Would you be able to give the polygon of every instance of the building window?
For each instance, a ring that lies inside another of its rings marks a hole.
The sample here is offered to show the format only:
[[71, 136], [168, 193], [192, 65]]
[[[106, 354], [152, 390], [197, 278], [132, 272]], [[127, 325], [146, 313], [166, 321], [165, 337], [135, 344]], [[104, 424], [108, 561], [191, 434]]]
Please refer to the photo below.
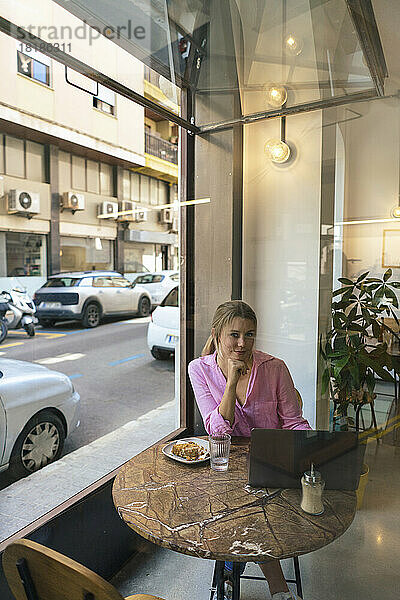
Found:
[[93, 97], [93, 106], [98, 109], [108, 114], [115, 115], [115, 93], [100, 84], [99, 83], [99, 88], [98, 95]]
[[50, 59], [28, 45], [19, 43], [18, 46], [21, 49], [17, 50], [17, 63], [18, 73], [26, 76], [45, 85], [50, 86]]
[[113, 269], [113, 248], [112, 241], [99, 238], [87, 238], [69, 237], [65, 236], [60, 238], [61, 257], [61, 271], [77, 271], [100, 270], [109, 270]]
[[[45, 145], [15, 137], [6, 135], [4, 136], [0, 135], [1, 150], [0, 153], [0, 171], [10, 176], [28, 179], [34, 181], [48, 183], [48, 174], [46, 166], [47, 157], [46, 159]], [[5, 158], [5, 165], [3, 159], [3, 158]]]
[[16, 277], [37, 276], [42, 277], [46, 275], [46, 239], [44, 235], [27, 233], [6, 232], [0, 235], [0, 276], [5, 277]]

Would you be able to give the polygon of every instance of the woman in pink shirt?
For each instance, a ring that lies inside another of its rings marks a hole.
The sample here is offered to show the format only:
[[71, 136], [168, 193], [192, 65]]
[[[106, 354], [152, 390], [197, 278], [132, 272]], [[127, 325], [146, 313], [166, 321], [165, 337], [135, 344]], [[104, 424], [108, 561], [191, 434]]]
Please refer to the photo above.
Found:
[[[207, 432], [222, 432], [237, 436], [249, 437], [253, 427], [291, 429], [310, 429], [309, 423], [302, 416], [297, 394], [287, 367], [283, 361], [263, 352], [254, 349], [257, 324], [257, 318], [250, 306], [243, 302], [237, 300], [223, 303], [217, 309], [213, 319], [210, 336], [202, 352], [202, 356], [189, 363], [189, 375], [200, 412]], [[296, 597], [288, 590], [279, 561], [272, 561], [259, 564], [268, 581], [273, 600], [284, 600]], [[232, 570], [230, 565], [226, 562], [226, 568]]]

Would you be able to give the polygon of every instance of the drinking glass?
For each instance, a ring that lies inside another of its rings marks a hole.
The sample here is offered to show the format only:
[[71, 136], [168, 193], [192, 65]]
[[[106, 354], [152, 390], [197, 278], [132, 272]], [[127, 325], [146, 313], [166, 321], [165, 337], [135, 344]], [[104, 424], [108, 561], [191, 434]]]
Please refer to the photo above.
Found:
[[231, 437], [229, 434], [220, 434], [210, 434], [209, 437], [210, 465], [212, 470], [219, 471], [227, 471], [228, 467]]

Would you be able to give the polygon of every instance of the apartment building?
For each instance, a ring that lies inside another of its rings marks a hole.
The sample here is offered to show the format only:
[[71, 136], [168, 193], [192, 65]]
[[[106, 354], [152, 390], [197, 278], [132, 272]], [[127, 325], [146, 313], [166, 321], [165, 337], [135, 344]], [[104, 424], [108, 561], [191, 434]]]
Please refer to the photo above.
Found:
[[[28, 43], [0, 34], [0, 60], [3, 84], [0, 89], [0, 278], [17, 277], [34, 290], [48, 274], [60, 271], [115, 268], [129, 275], [147, 269], [176, 268], [178, 258], [177, 216], [170, 206], [177, 198], [178, 168], [178, 130], [140, 106], [64, 66]], [[4, 16], [12, 21], [22, 22], [20, 11], [24, 10], [24, 24], [34, 29], [42, 25], [41, 37], [46, 39], [46, 31], [73, 32], [69, 42], [59, 40], [58, 45], [78, 56], [90, 56], [93, 66], [101, 67], [111, 77], [124, 77], [125, 84], [139, 93], [157, 97], [158, 101], [177, 111], [178, 105], [168, 97], [170, 90], [165, 87], [165, 94], [154, 82], [150, 83], [151, 74], [140, 61], [105, 37], [100, 37], [93, 45], [73, 35], [81, 21], [49, 0], [41, 0], [33, 9], [29, 2], [10, 3]]]

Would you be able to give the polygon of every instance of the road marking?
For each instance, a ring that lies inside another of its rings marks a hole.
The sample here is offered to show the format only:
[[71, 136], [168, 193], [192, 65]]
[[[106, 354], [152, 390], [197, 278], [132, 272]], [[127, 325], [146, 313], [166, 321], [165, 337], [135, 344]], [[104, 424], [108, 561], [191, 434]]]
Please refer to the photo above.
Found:
[[66, 361], [70, 361], [77, 360], [85, 356], [85, 354], [79, 353], [68, 353], [60, 355], [53, 357], [45, 358], [37, 360], [34, 362], [41, 364], [54, 364]]
[[68, 376], [71, 380], [74, 379], [79, 378], [83, 376], [83, 374], [77, 373], [78, 374], [73, 374]]
[[139, 354], [112, 362], [109, 363], [109, 366], [115, 366], [144, 356], [146, 355], [143, 353], [141, 354]]
[[25, 343], [23, 342], [17, 342], [13, 343], [7, 344], [3, 344], [2, 343], [1, 348], [7, 348], [17, 346], [23, 345]]
[[[35, 336], [45, 336], [47, 340], [48, 339], [51, 339], [64, 336], [67, 334], [61, 333], [45, 332], [35, 331]], [[16, 337], [27, 336], [26, 332], [18, 331], [13, 331], [12, 334], [9, 334], [10, 339], [11, 338], [15, 336]]]

